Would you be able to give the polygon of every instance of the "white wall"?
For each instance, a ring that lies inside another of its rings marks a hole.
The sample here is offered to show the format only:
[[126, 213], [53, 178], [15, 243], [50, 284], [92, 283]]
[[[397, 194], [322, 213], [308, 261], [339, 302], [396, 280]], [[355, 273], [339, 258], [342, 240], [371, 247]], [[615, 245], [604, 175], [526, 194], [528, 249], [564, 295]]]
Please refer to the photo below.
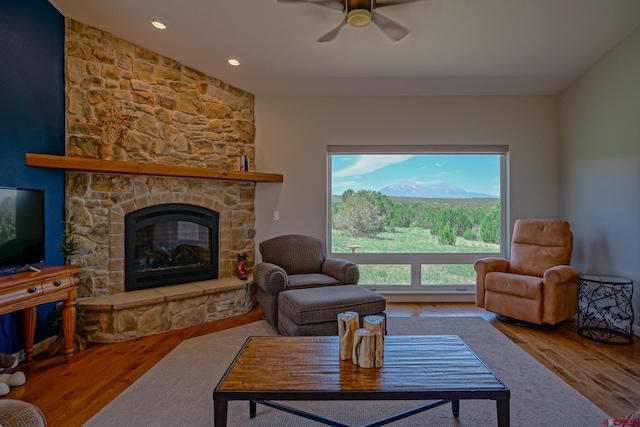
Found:
[[560, 96], [561, 148], [562, 167], [561, 178], [561, 212], [572, 224], [575, 234], [574, 264], [586, 273], [624, 276], [634, 281], [636, 333], [640, 324], [640, 206], [640, 27], [611, 51]]
[[[370, 145], [393, 144], [404, 145], [481, 144], [508, 144], [510, 148], [511, 222], [518, 218], [553, 218], [559, 216], [558, 193], [559, 187], [557, 97], [495, 97], [326, 97], [256, 98], [256, 170], [262, 172], [283, 173], [284, 183], [258, 183], [256, 191], [256, 244], [270, 237], [291, 233], [300, 233], [326, 238], [327, 145]], [[273, 221], [274, 210], [280, 211], [280, 221]], [[256, 261], [261, 259], [256, 249]]]

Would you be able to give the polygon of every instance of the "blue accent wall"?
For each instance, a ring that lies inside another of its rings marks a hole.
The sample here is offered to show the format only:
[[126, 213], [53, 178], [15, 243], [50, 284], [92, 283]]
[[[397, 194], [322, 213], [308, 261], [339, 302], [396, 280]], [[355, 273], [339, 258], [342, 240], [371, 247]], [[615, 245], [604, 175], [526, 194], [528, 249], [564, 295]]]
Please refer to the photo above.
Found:
[[[64, 18], [47, 0], [0, 0], [0, 186], [45, 189], [45, 265], [61, 265], [65, 262], [58, 249], [64, 216], [64, 171], [30, 167], [25, 165], [25, 153], [29, 152], [64, 155], [65, 148]], [[0, 353], [16, 353], [24, 348], [22, 322], [22, 313], [15, 312], [0, 317]], [[39, 306], [35, 342], [41, 341], [56, 334], [56, 329], [52, 327], [54, 303]]]

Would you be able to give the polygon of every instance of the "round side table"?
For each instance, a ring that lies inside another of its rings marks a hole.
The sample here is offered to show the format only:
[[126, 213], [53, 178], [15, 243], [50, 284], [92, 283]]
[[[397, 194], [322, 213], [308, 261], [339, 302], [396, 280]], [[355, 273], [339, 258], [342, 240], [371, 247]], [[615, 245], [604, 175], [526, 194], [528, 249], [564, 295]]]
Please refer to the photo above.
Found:
[[633, 344], [633, 327], [634, 315], [632, 305], [633, 282], [625, 278], [610, 276], [586, 275], [579, 275], [578, 302], [578, 316], [577, 325], [579, 335], [598, 341], [619, 344]]

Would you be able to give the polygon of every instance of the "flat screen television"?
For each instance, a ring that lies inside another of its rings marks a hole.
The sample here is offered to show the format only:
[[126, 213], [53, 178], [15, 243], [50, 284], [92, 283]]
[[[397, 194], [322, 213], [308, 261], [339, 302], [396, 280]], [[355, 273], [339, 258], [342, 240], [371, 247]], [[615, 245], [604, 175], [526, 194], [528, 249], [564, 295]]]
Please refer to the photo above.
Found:
[[0, 268], [14, 267], [18, 268], [38, 263], [43, 262], [45, 257], [44, 204], [44, 190], [0, 187]]

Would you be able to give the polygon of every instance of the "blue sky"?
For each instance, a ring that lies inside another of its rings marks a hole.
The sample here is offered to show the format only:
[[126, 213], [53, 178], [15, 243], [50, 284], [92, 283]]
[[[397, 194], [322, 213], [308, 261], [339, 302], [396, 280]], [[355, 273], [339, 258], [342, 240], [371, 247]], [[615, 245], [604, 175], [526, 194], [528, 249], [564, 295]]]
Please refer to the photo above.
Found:
[[332, 155], [332, 194], [339, 195], [349, 188], [355, 191], [363, 189], [379, 191], [385, 186], [405, 181], [417, 182], [425, 185], [445, 183], [461, 188], [469, 192], [479, 192], [499, 196], [500, 192], [500, 155], [454, 155], [450, 154], [436, 155], [399, 155]]

